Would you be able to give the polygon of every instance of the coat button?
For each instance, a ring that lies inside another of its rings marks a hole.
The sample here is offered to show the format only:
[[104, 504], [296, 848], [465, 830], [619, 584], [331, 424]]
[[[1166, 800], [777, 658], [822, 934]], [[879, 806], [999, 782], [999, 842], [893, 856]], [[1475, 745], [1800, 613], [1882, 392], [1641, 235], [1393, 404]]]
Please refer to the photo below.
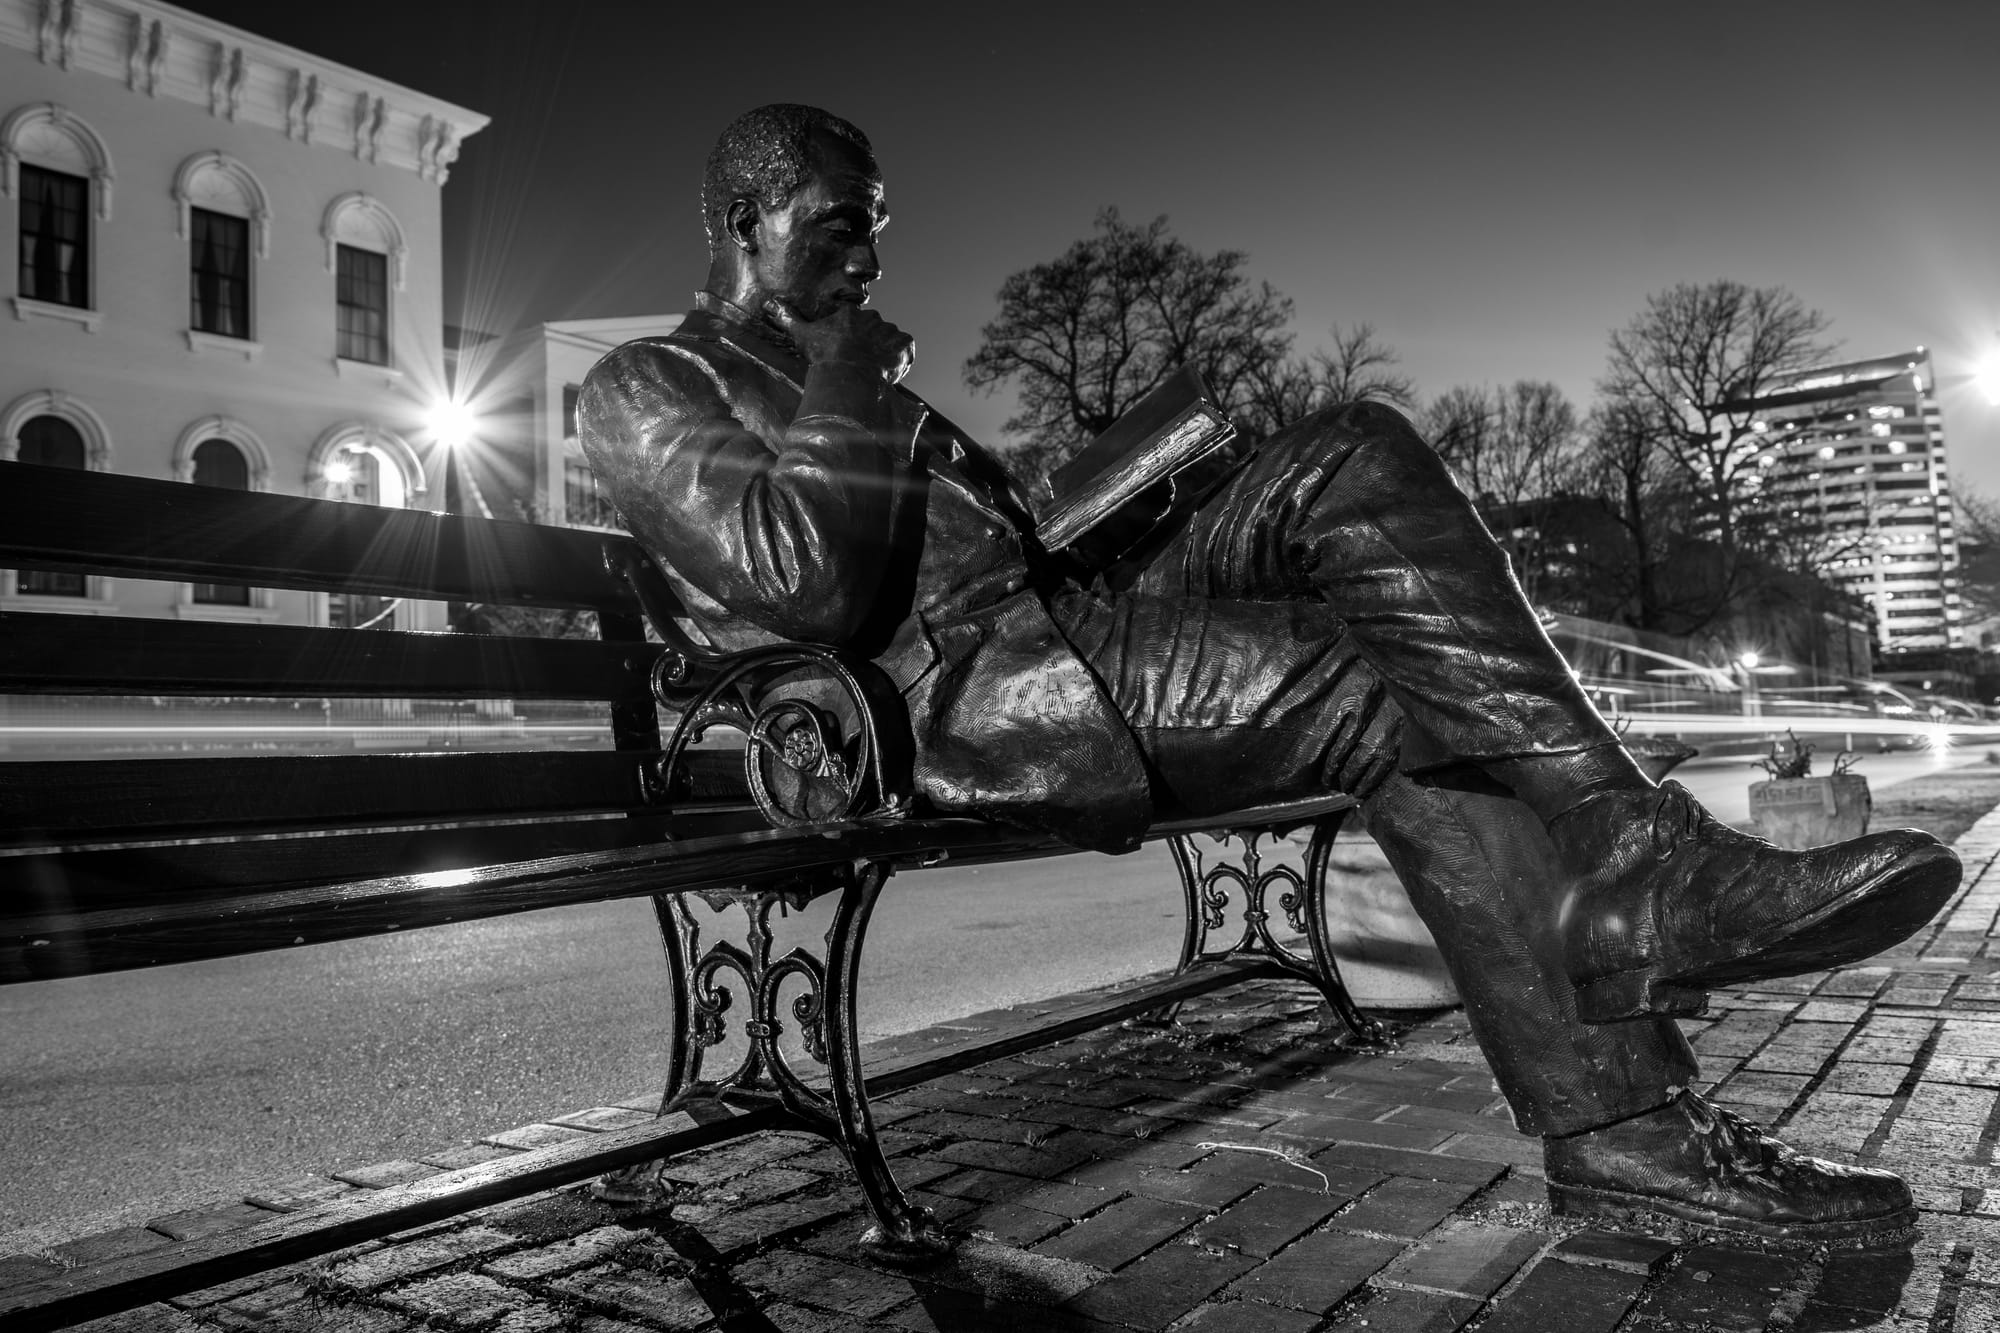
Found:
[[988, 524], [984, 529], [984, 535], [988, 541], [999, 541], [1004, 537], [1005, 533], [1001, 526]]
[[1023, 585], [1023, 581], [1019, 578], [1015, 577], [1011, 577], [1003, 584], [1003, 591], [1008, 594], [1013, 594], [1019, 592]]

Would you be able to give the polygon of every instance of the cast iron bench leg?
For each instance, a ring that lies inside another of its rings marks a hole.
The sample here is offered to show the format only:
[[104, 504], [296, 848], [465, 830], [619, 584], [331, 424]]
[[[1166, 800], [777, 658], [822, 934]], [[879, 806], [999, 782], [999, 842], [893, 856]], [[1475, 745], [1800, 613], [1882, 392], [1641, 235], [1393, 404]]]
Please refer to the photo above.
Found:
[[826, 1003], [822, 1019], [836, 1130], [835, 1140], [845, 1152], [876, 1221], [859, 1240], [862, 1250], [889, 1262], [912, 1262], [937, 1257], [949, 1249], [950, 1241], [929, 1210], [911, 1202], [893, 1177], [874, 1126], [860, 1058], [856, 1001], [863, 942], [873, 908], [893, 870], [884, 864], [864, 867], [841, 895], [827, 936]]
[[[809, 884], [786, 888], [697, 891], [655, 897], [674, 998], [667, 1083], [660, 1114], [685, 1112], [699, 1121], [737, 1106], [780, 1105], [794, 1126], [821, 1135], [842, 1148], [876, 1220], [860, 1239], [863, 1250], [885, 1260], [907, 1262], [936, 1257], [949, 1249], [949, 1241], [928, 1210], [911, 1203], [893, 1178], [873, 1123], [860, 1056], [856, 1010], [859, 969], [868, 919], [894, 866], [865, 862]], [[773, 959], [770, 914], [781, 907], [798, 908], [827, 892], [838, 893], [823, 959], [799, 946]], [[616, 1202], [671, 1203], [656, 1161], [613, 1173], [596, 1182], [596, 1197]], [[750, 1045], [735, 1069], [718, 1078], [703, 1077], [704, 1055], [726, 1039], [724, 1016], [737, 1002], [727, 973], [733, 973], [747, 1003], [742, 1029]], [[689, 897], [701, 898], [718, 911], [740, 906], [746, 916], [744, 945], [722, 938], [704, 948]], [[828, 1070], [825, 1090], [805, 1082], [780, 1043], [788, 1007], [808, 1056]], [[805, 987], [786, 1006], [780, 991], [789, 979]]]
[[[1230, 829], [1212, 835], [1221, 850], [1211, 865], [1190, 835], [1175, 836], [1169, 841], [1185, 897], [1184, 938], [1176, 976], [1211, 962], [1255, 962], [1261, 975], [1296, 978], [1315, 987], [1356, 1041], [1378, 1046], [1392, 1041], [1388, 1027], [1358, 1011], [1341, 977], [1333, 949], [1326, 904], [1328, 869], [1337, 834], [1349, 812], [1342, 810], [1314, 821], [1302, 872], [1284, 863], [1266, 865], [1258, 843], [1273, 832], [1265, 828]], [[1294, 931], [1305, 936], [1308, 952], [1303, 956], [1273, 935], [1265, 897], [1274, 886], [1281, 889], [1277, 907]], [[1242, 899], [1242, 926], [1231, 941], [1212, 948], [1209, 934], [1224, 930], [1233, 893]], [[1171, 1021], [1173, 1009], [1155, 1013], [1155, 1021]], [[1231, 840], [1239, 844], [1233, 860], [1225, 854]]]

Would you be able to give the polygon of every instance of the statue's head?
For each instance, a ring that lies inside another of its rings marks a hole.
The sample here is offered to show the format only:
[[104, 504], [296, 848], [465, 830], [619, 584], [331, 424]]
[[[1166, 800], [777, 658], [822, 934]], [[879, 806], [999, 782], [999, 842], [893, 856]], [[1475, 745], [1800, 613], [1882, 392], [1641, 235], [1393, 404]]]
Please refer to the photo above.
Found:
[[888, 219], [881, 178], [866, 136], [849, 122], [815, 107], [776, 103], [746, 112], [724, 129], [709, 157], [703, 183], [703, 213], [711, 259], [710, 287], [754, 310], [770, 297], [782, 299], [807, 319], [820, 318], [838, 301], [866, 302], [869, 284], [880, 274], [873, 241]]

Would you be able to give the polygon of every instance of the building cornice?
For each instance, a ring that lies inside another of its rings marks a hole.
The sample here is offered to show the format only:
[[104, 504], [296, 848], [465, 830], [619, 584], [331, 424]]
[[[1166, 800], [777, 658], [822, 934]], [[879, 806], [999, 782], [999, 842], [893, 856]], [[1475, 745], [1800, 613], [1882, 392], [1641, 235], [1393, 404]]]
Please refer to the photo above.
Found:
[[25, 50], [49, 66], [114, 79], [141, 96], [167, 98], [203, 107], [216, 118], [266, 127], [295, 140], [354, 155], [361, 160], [412, 171], [428, 182], [443, 184], [464, 140], [490, 123], [484, 115], [155, 0], [0, 0], [0, 43]]

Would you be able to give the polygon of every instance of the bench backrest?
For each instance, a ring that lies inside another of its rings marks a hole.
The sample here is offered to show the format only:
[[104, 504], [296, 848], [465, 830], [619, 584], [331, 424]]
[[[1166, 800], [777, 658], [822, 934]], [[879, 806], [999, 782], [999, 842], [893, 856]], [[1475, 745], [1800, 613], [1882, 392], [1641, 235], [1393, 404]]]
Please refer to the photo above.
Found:
[[[738, 756], [693, 755], [676, 793], [663, 792], [652, 767], [661, 743], [649, 676], [662, 647], [648, 641], [636, 581], [657, 611], [665, 589], [640, 547], [614, 535], [11, 463], [0, 466], [0, 568], [595, 612], [596, 641], [13, 610], [0, 613], [0, 728], [48, 718], [46, 697], [198, 699], [216, 718], [235, 719], [227, 700], [291, 701], [282, 731], [336, 753], [131, 753], [142, 729], [123, 732], [127, 755], [88, 759], [0, 754], [0, 914], [19, 925], [130, 911], [278, 885], [308, 885], [654, 842], [690, 819], [726, 820], [746, 806]], [[550, 740], [516, 727], [499, 749], [464, 748], [462, 736], [393, 728], [394, 718], [478, 699], [585, 701], [598, 707]], [[147, 963], [26, 948], [0, 957], [0, 977], [47, 976]], [[369, 739], [386, 734], [420, 753], [367, 753]], [[130, 703], [116, 709], [117, 725], [137, 727]], [[578, 728], [592, 733], [594, 748], [574, 748]], [[366, 700], [389, 727], [370, 725]]]

